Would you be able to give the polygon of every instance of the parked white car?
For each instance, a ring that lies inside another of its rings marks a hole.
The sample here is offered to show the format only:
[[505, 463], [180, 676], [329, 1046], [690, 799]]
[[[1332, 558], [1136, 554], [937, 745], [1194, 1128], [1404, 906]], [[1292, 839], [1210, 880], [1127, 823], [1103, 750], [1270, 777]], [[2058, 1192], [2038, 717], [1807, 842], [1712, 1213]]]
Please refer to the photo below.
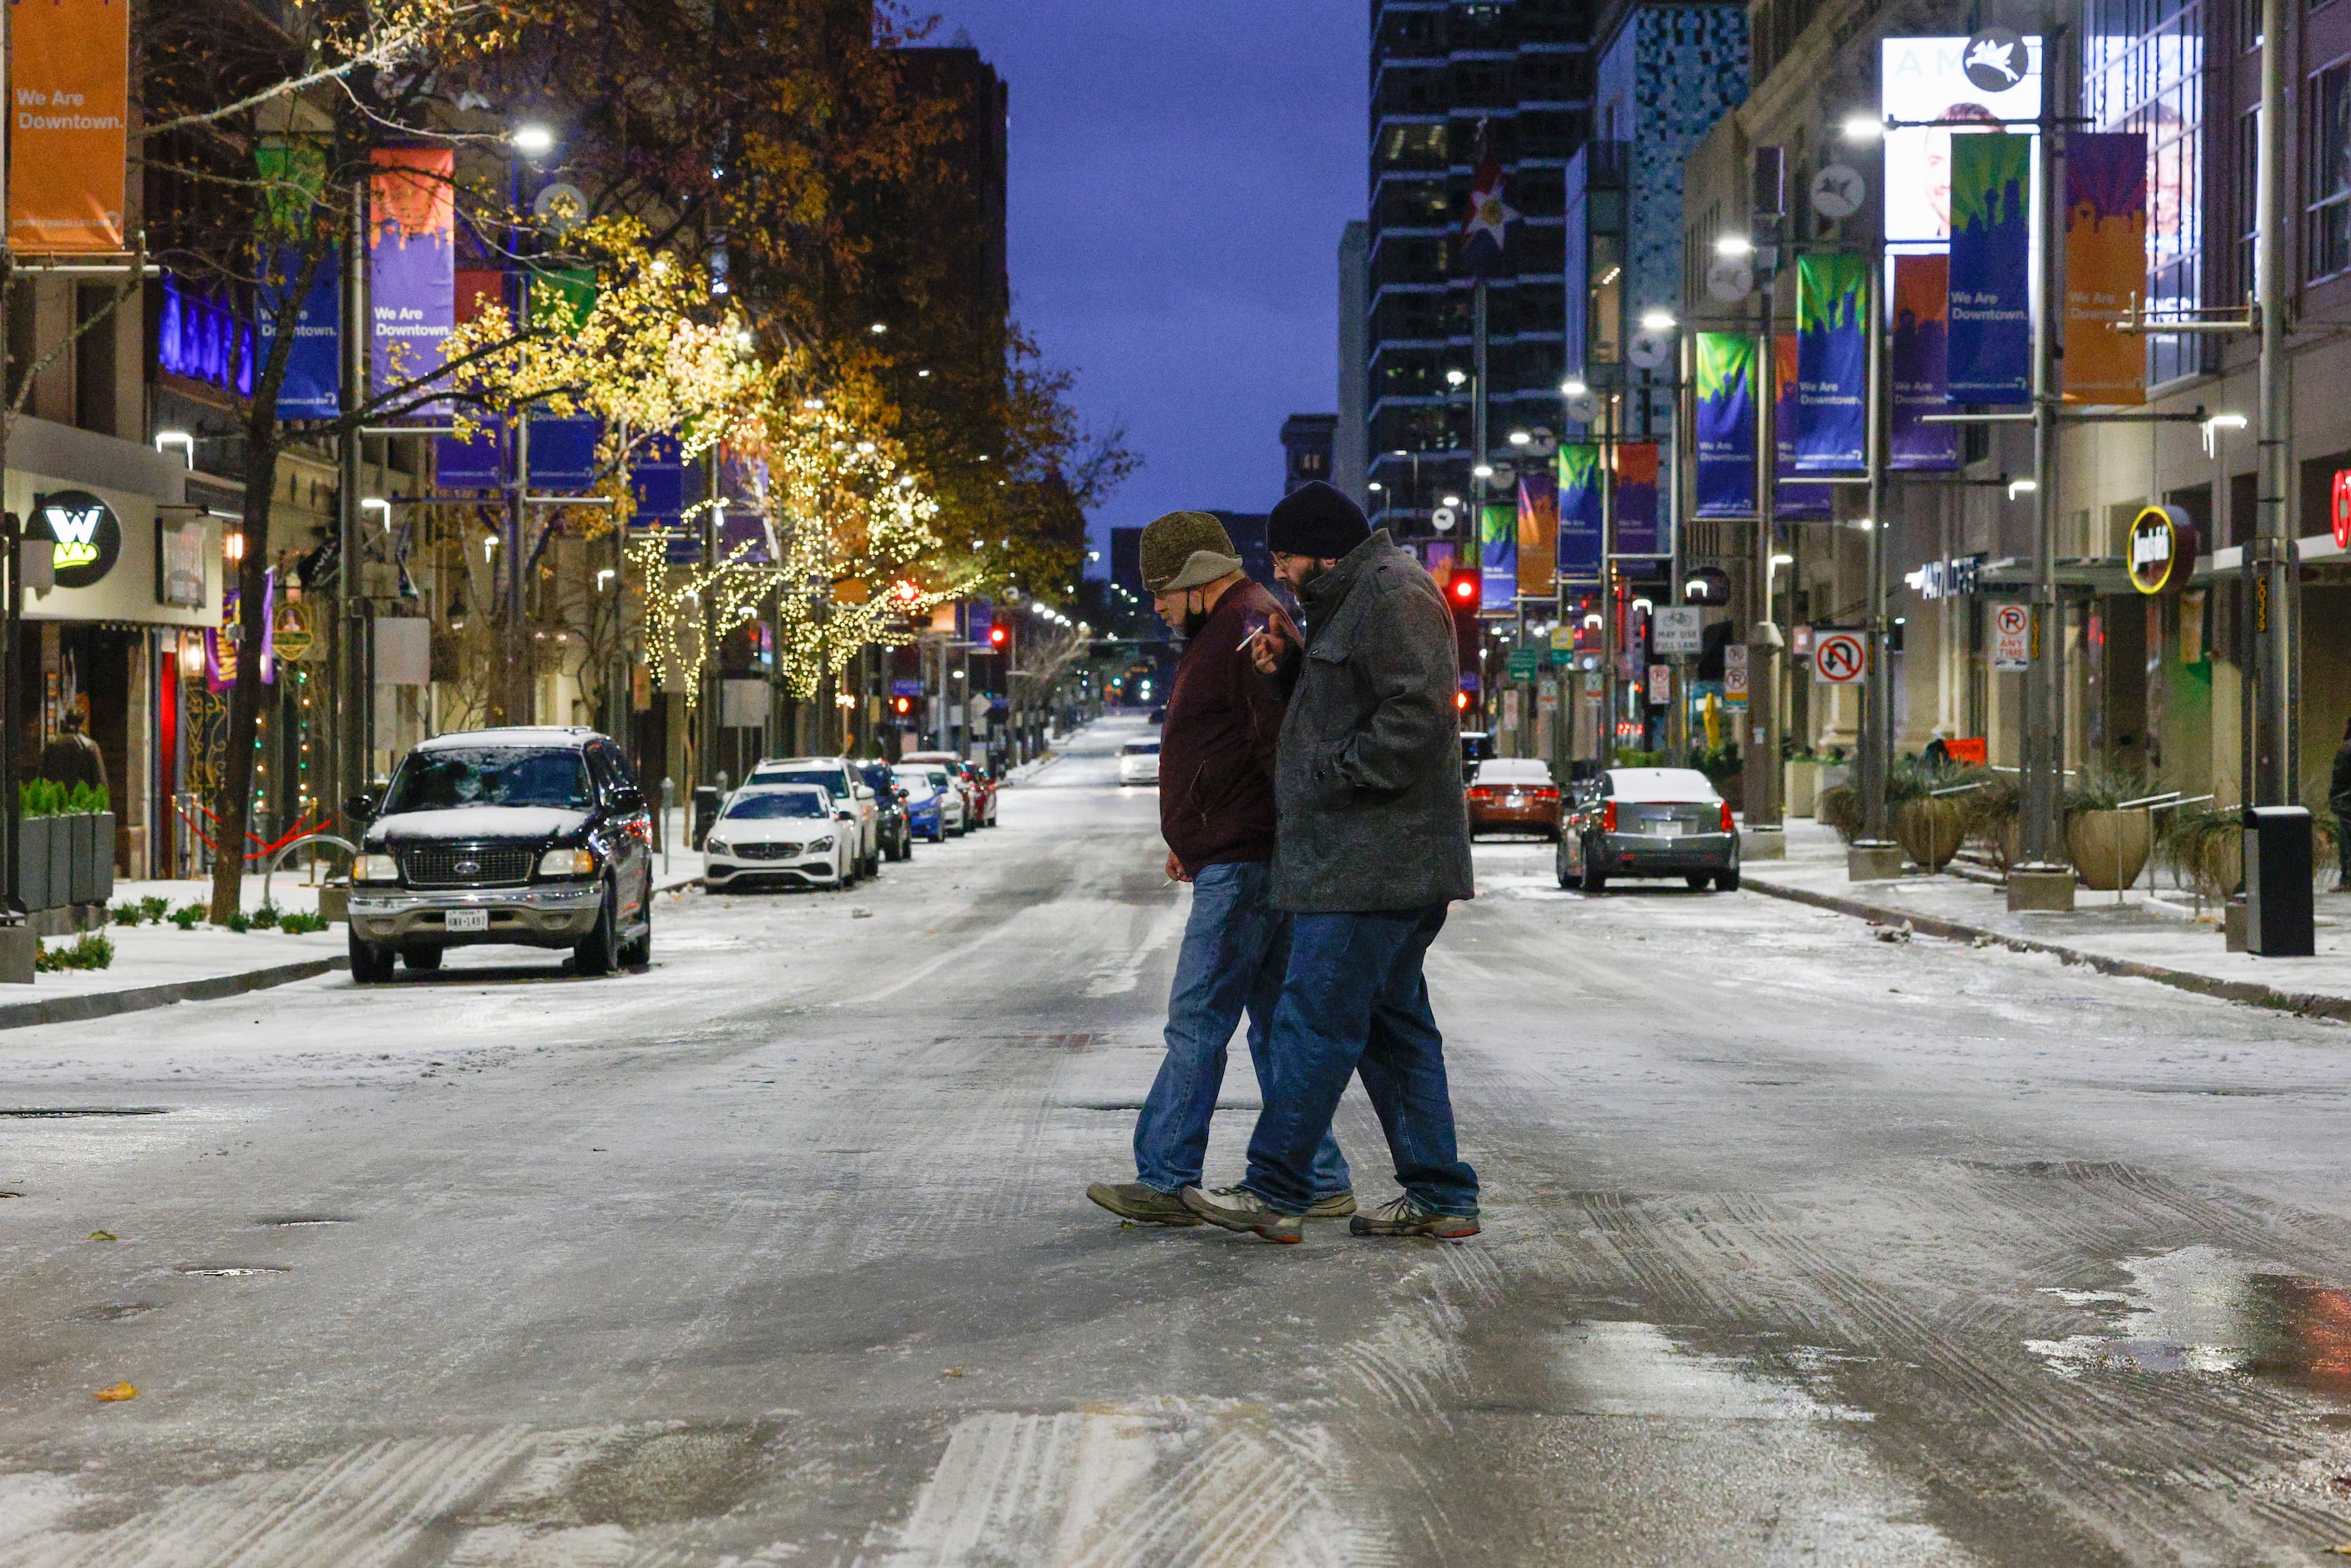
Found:
[[853, 882], [858, 824], [855, 811], [819, 785], [748, 785], [737, 790], [726, 800], [705, 841], [704, 884], [713, 891], [758, 885], [842, 888]]
[[872, 788], [863, 781], [859, 763], [841, 756], [759, 760], [744, 781], [745, 787], [810, 783], [822, 787], [840, 802], [857, 812], [856, 843], [852, 849], [850, 880], [879, 874], [882, 859], [880, 808]]
[[1156, 785], [1160, 779], [1159, 766], [1160, 741], [1156, 738], [1128, 741], [1122, 747], [1118, 761], [1118, 777], [1122, 786], [1142, 784]]

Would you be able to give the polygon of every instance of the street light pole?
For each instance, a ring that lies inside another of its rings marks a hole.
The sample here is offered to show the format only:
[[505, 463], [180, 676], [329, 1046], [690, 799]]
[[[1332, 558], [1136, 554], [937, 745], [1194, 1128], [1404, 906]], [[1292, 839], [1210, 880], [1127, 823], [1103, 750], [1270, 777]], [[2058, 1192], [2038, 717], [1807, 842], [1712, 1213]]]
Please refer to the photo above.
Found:
[[2282, 0], [2262, 0], [2256, 208], [2256, 286], [2259, 311], [2259, 450], [2256, 532], [2243, 554], [2244, 591], [2252, 644], [2246, 719], [2251, 735], [2251, 775], [2241, 786], [2248, 805], [2295, 804], [2298, 740], [2292, 693], [2295, 662], [2297, 552], [2287, 499], [2292, 475], [2291, 371], [2285, 354], [2283, 212], [2285, 168], [2284, 56], [2286, 16]]
[[1869, 535], [1866, 543], [1866, 588], [1868, 601], [1867, 660], [1864, 695], [1862, 746], [1863, 840], [1876, 847], [1888, 839], [1887, 784], [1893, 749], [1886, 533], [1883, 485], [1882, 349], [1886, 321], [1881, 298], [1884, 265], [1882, 251], [1873, 255], [1865, 296], [1866, 304], [1865, 491]]
[[1769, 146], [1757, 149], [1753, 172], [1752, 243], [1759, 302], [1759, 353], [1756, 380], [1756, 546], [1752, 570], [1752, 620], [1748, 649], [1748, 725], [1743, 757], [1743, 806], [1748, 830], [1766, 830], [1770, 838], [1741, 844], [1744, 858], [1776, 858], [1783, 854], [1777, 713], [1778, 653], [1783, 640], [1776, 623], [1772, 589], [1776, 533], [1776, 283], [1785, 199], [1783, 148]]
[[364, 174], [352, 182], [350, 210], [341, 260], [340, 326], [341, 405], [350, 426], [338, 437], [338, 546], [343, 614], [341, 632], [341, 794], [348, 796], [367, 788], [372, 747], [370, 617], [363, 580], [362, 438], [354, 416], [366, 402], [368, 322], [365, 299], [368, 181]]

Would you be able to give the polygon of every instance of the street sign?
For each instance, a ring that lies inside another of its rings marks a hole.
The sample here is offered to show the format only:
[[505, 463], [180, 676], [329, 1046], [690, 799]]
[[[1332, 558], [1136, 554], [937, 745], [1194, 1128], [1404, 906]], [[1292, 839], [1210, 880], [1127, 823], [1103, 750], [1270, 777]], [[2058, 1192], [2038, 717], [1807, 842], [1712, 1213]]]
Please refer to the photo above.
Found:
[[1647, 667], [1647, 699], [1650, 706], [1662, 706], [1669, 705], [1672, 699], [1672, 670], [1671, 665], [1657, 664]]
[[2022, 36], [2011, 28], [1989, 27], [1978, 31], [1968, 39], [1962, 57], [1962, 70], [1969, 83], [1985, 94], [1999, 94], [2016, 88], [2024, 81], [2030, 67], [2028, 45]]
[[1992, 605], [1991, 621], [1993, 637], [1992, 666], [1995, 670], [2014, 672], [2029, 669], [2031, 663], [2030, 616], [2027, 605], [2015, 602], [2001, 602]]
[[1754, 277], [1752, 267], [1741, 258], [1717, 259], [1709, 267], [1707, 277], [1707, 292], [1716, 302], [1736, 304], [1745, 299], [1754, 289]]
[[1823, 166], [1815, 174], [1810, 185], [1809, 199], [1813, 210], [1822, 217], [1836, 221], [1850, 216], [1860, 209], [1865, 194], [1865, 183], [1863, 176], [1848, 164], [1832, 163]]
[[2167, 506], [2150, 505], [2138, 513], [2129, 531], [2126, 571], [2133, 585], [2142, 595], [2158, 595], [2192, 567], [2196, 548], [2194, 528], [2183, 510]]
[[1513, 649], [1508, 655], [1508, 676], [1514, 682], [1534, 680], [1537, 671], [1537, 653], [1535, 649]]
[[1565, 410], [1569, 417], [1580, 423], [1589, 424], [1596, 420], [1600, 410], [1598, 397], [1588, 390], [1569, 393], [1564, 400]]
[[916, 697], [923, 695], [923, 685], [920, 679], [895, 678], [892, 682], [892, 695], [895, 696]]
[[1671, 340], [1662, 333], [1644, 331], [1635, 334], [1627, 346], [1627, 358], [1635, 368], [1653, 371], [1664, 367], [1671, 352]]
[[1438, 532], [1449, 532], [1458, 522], [1458, 516], [1455, 508], [1448, 507], [1440, 507], [1432, 511], [1431, 524]]
[[1749, 648], [1745, 643], [1731, 643], [1725, 646], [1724, 684], [1724, 696], [1727, 701], [1744, 703], [1749, 698]]
[[1669, 606], [1657, 608], [1653, 613], [1651, 624], [1652, 651], [1660, 655], [1695, 655], [1703, 653], [1703, 612], [1696, 606]]
[[1819, 685], [1847, 685], [1861, 683], [1867, 670], [1867, 643], [1861, 632], [1840, 630], [1818, 632], [1813, 643], [1813, 660], [1814, 678]]

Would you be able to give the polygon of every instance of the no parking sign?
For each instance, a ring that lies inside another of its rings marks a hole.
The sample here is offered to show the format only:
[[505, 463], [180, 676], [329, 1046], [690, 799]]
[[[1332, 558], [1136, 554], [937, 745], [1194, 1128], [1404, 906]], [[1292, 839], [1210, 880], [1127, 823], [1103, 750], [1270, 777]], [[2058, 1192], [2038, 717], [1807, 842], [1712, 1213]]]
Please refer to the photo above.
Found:
[[1864, 679], [1867, 666], [1867, 647], [1864, 633], [1855, 631], [1827, 631], [1817, 633], [1813, 651], [1814, 678], [1817, 684], [1838, 685], [1857, 684]]

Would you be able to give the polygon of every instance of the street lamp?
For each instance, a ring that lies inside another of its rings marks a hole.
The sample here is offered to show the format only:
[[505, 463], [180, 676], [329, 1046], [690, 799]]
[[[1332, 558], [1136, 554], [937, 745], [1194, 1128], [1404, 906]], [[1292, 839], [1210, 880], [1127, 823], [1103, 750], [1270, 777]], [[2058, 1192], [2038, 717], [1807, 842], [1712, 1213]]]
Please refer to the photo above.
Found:
[[1530, 433], [1522, 429], [1510, 431], [1507, 439], [1513, 447], [1523, 447], [1531, 444], [1532, 438]]
[[1754, 248], [1752, 240], [1747, 235], [1727, 234], [1714, 241], [1714, 252], [1719, 257], [1729, 259], [1740, 259], [1751, 256]]
[[1644, 330], [1657, 333], [1668, 332], [1674, 329], [1677, 324], [1677, 319], [1671, 312], [1661, 308], [1653, 308], [1644, 312], [1640, 318], [1640, 324]]
[[1458, 389], [1468, 379], [1466, 372], [1458, 368], [1447, 369], [1445, 374], [1448, 386]]
[[1560, 389], [1562, 395], [1571, 398], [1584, 396], [1588, 392], [1588, 386], [1582, 379], [1572, 377], [1562, 382]]
[[[172, 430], [158, 431], [153, 437], [154, 448], [160, 453], [171, 446], [177, 446], [183, 450], [188, 468], [193, 471], [195, 466], [194, 453], [195, 438], [190, 433]], [[2241, 416], [2239, 422], [2241, 428], [2243, 422]]]
[[[2220, 413], [2199, 423], [2205, 455], [2209, 459], [2216, 459], [2218, 433], [2222, 430], [2240, 432], [2247, 428], [2249, 421], [2244, 414], [2234, 413]], [[163, 437], [158, 436], [159, 448]]]
[[360, 501], [362, 511], [380, 510], [383, 517], [383, 524], [388, 533], [392, 526], [392, 504], [389, 499], [378, 497], [364, 497]]
[[556, 143], [554, 132], [549, 128], [539, 123], [530, 123], [516, 127], [508, 136], [509, 144], [527, 157], [536, 159], [543, 157], [552, 151]]
[[1877, 117], [1858, 112], [1845, 118], [1841, 126], [1842, 138], [1848, 143], [1864, 145], [1882, 140], [1886, 131], [1884, 121]]

